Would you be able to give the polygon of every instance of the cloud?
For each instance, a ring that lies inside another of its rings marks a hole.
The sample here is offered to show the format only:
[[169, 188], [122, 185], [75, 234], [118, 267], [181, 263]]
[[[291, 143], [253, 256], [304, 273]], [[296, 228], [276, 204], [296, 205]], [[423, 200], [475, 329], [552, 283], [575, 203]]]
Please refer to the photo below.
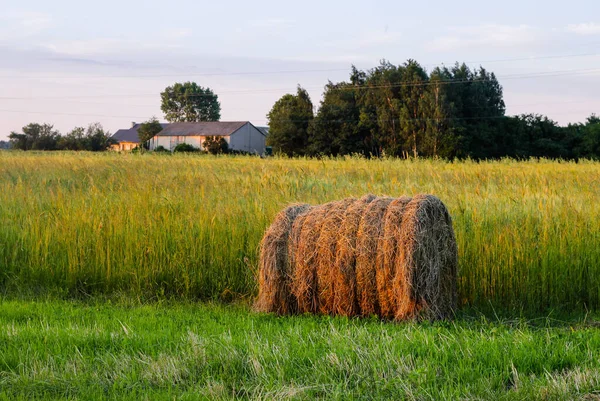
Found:
[[580, 35], [593, 35], [600, 34], [600, 24], [592, 23], [582, 23], [578, 24], [571, 24], [567, 26], [566, 30], [573, 33]]
[[457, 50], [462, 48], [485, 47], [511, 47], [527, 45], [534, 43], [540, 39], [540, 32], [534, 27], [527, 25], [519, 25], [484, 24], [480, 25], [463, 27], [452, 27], [447, 35], [438, 37], [426, 44], [427, 49], [433, 51], [448, 51]]

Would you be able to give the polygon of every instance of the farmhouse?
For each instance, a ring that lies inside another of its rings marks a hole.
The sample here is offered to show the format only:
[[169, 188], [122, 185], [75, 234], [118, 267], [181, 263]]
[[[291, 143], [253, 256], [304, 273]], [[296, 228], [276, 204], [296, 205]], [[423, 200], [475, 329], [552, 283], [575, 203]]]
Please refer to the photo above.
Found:
[[[139, 145], [138, 130], [141, 124], [136, 123], [132, 121], [131, 128], [127, 129], [120, 129], [113, 134], [112, 137], [117, 143], [111, 146], [111, 149], [117, 151], [128, 151], [133, 149]], [[163, 129], [170, 124], [160, 123]]]
[[225, 138], [230, 150], [261, 154], [265, 154], [265, 149], [266, 137], [265, 133], [257, 128], [251, 123], [247, 121], [240, 121], [236, 122], [183, 122], [170, 124], [150, 140], [150, 149], [153, 150], [160, 146], [171, 151], [179, 144], [185, 143], [204, 150], [203, 144], [207, 137], [211, 136]]

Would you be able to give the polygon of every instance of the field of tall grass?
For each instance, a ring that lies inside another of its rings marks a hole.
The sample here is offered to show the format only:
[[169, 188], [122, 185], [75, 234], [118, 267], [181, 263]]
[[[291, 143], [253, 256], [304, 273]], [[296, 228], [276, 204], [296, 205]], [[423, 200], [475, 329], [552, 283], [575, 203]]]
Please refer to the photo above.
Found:
[[223, 299], [249, 298], [255, 295], [258, 245], [264, 231], [277, 212], [287, 204], [295, 202], [319, 203], [369, 193], [394, 196], [433, 193], [445, 201], [453, 218], [459, 249], [459, 298], [462, 306], [499, 309], [514, 308], [531, 311], [599, 309], [600, 301], [600, 162], [575, 162], [529, 161], [465, 162], [346, 159], [333, 160], [197, 156], [40, 153], [0, 152], [0, 291], [6, 294], [52, 293], [67, 297], [101, 294], [124, 294], [142, 298]]

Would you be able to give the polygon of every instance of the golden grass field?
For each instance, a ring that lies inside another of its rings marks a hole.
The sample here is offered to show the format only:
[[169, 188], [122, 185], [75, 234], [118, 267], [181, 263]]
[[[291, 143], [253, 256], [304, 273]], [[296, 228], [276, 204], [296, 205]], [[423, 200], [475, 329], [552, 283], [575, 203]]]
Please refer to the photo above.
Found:
[[443, 200], [452, 215], [459, 251], [459, 304], [463, 306], [509, 308], [536, 311], [554, 309], [598, 309], [600, 299], [600, 163], [587, 161], [573, 162], [537, 161], [453, 162], [426, 160], [302, 159], [183, 155], [144, 155], [0, 152], [0, 288], [6, 293], [55, 293], [67, 296], [126, 294], [144, 298], [163, 297], [225, 300], [255, 297], [258, 245], [266, 228], [281, 209], [292, 202], [320, 203], [368, 193], [397, 197], [430, 192]]

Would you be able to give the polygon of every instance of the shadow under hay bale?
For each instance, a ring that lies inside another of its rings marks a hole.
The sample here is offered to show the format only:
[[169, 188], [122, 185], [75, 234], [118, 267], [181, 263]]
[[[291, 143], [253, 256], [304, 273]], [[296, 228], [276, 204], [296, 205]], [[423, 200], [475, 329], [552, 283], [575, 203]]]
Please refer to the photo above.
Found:
[[446, 207], [437, 197], [430, 195], [418, 195], [413, 198], [403, 197], [397, 199], [367, 195], [359, 199], [346, 199], [317, 206], [294, 205], [281, 212], [266, 232], [261, 245], [259, 277], [259, 295], [255, 306], [258, 311], [282, 314], [297, 313], [315, 313], [351, 316], [367, 316], [375, 314], [386, 319], [402, 320], [419, 318], [438, 319], [451, 317], [456, 308], [457, 250], [451, 219]]

